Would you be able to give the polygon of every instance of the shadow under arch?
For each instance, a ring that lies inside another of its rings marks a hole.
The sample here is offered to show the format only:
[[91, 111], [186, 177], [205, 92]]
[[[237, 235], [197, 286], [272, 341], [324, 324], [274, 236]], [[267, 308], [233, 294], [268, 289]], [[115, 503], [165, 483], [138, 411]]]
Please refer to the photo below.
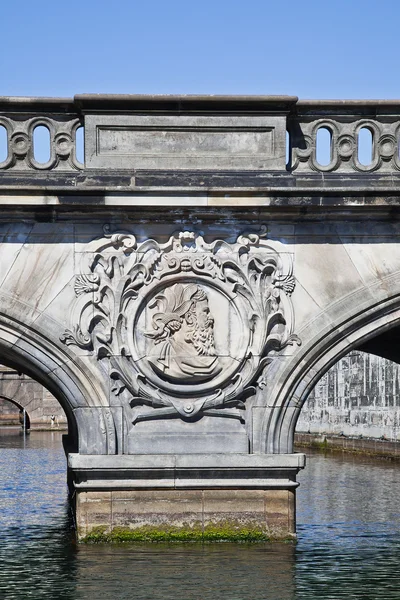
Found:
[[[299, 353], [295, 355], [281, 375], [278, 389], [274, 395], [274, 405], [268, 410], [262, 426], [262, 449], [268, 453], [293, 453], [295, 428], [302, 408], [309, 394], [321, 377], [341, 358], [354, 349], [364, 350], [398, 362], [396, 355], [387, 351], [388, 340], [394, 339], [389, 331], [400, 327], [400, 293], [395, 296], [378, 302], [372, 306], [365, 307], [339, 322], [332, 317], [329, 328], [315, 326], [318, 333], [305, 344]], [[337, 305], [332, 308], [331, 314], [339, 315], [340, 311]], [[349, 299], [344, 299], [343, 304], [347, 303]], [[329, 316], [329, 310], [324, 314]]]
[[[2, 364], [27, 375], [45, 387], [58, 401], [66, 414], [68, 425], [68, 438], [66, 442], [66, 452], [91, 453], [88, 440], [95, 425], [91, 418], [90, 409], [97, 410], [108, 407], [107, 399], [100, 386], [96, 384], [96, 378], [80, 358], [56, 341], [51, 334], [34, 324], [22, 323], [20, 319], [0, 311], [0, 360]], [[99, 424], [105, 442], [106, 454], [116, 452], [115, 428], [112, 421], [103, 418]], [[58, 324], [57, 330], [62, 332], [62, 326]]]
[[31, 420], [29, 414], [26, 410], [24, 406], [23, 406], [15, 400], [3, 395], [0, 395], [0, 399], [10, 403], [17, 407], [20, 412], [25, 410], [25, 427], [26, 429], [30, 429], [30, 424]]

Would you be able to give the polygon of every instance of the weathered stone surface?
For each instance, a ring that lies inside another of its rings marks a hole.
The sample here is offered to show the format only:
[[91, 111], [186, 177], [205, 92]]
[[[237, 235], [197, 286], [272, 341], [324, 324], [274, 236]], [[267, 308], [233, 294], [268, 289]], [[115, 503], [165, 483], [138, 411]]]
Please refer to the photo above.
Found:
[[29, 428], [35, 429], [44, 427], [59, 428], [65, 428], [67, 421], [65, 414], [59, 403], [43, 386], [27, 376], [7, 367], [0, 366], [0, 424], [12, 424], [23, 423], [24, 418], [20, 411], [26, 410], [25, 425]]
[[400, 433], [400, 376], [398, 364], [378, 356], [357, 351], [353, 351], [338, 361], [320, 380], [308, 398], [301, 412], [296, 430], [302, 432], [337, 434], [348, 436], [359, 436], [392, 440], [398, 440]]
[[270, 116], [185, 116], [162, 116], [149, 114], [145, 115], [124, 116], [92, 115], [86, 117], [85, 123], [86, 145], [86, 168], [137, 169], [186, 170], [190, 169], [253, 170], [286, 170], [285, 148], [285, 134], [286, 120], [284, 115]]
[[341, 452], [384, 459], [397, 462], [400, 458], [400, 446], [399, 442], [380, 438], [366, 438], [362, 436], [351, 436], [332, 434], [327, 434], [295, 432], [295, 445], [303, 450], [308, 447], [315, 448], [325, 451]]
[[289, 538], [295, 531], [295, 523], [293, 517], [294, 492], [271, 490], [187, 490], [183, 491], [169, 490], [130, 490], [122, 492], [118, 491], [106, 492], [78, 492], [78, 534], [81, 539], [91, 534], [103, 534], [122, 533], [129, 539], [129, 532], [133, 539], [171, 539], [191, 540], [214, 539], [264, 539], [274, 539]]
[[[168, 519], [165, 498], [179, 497], [179, 503], [190, 508], [190, 523], [201, 522], [204, 531], [215, 522], [246, 520], [261, 531], [293, 532], [295, 475], [305, 462], [292, 454], [294, 430], [304, 402], [319, 379], [338, 359], [357, 347], [400, 360], [389, 331], [396, 332], [400, 322], [400, 255], [398, 235], [400, 165], [397, 148], [400, 107], [396, 102], [303, 103], [289, 97], [108, 97], [83, 95], [73, 100], [0, 100], [0, 122], [8, 131], [8, 156], [0, 166], [0, 351], [5, 364], [23, 371], [45, 385], [63, 407], [67, 416], [70, 483], [76, 488], [78, 523], [84, 533], [98, 526], [112, 529], [113, 493], [127, 493], [126, 499], [116, 498], [121, 521], [129, 525], [135, 514], [135, 493], [164, 492], [157, 519]], [[33, 157], [32, 137], [37, 119], [51, 131], [49, 163], [39, 164]], [[364, 126], [375, 132], [372, 164], [358, 164], [358, 131]], [[317, 163], [318, 128], [327, 127], [332, 133], [331, 162], [327, 166]], [[76, 129], [85, 125], [85, 165], [76, 160]], [[286, 166], [286, 127], [291, 145]], [[177, 509], [174, 518], [179, 526], [182, 509]]]

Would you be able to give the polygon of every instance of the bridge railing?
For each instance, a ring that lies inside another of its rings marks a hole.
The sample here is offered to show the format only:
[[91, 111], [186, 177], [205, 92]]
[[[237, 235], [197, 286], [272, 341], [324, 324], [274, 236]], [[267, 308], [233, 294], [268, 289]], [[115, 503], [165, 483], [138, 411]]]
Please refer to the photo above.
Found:
[[[0, 103], [0, 171], [10, 170], [15, 171], [74, 171], [82, 169], [84, 165], [77, 159], [77, 135], [83, 124], [83, 119], [77, 112], [71, 100], [65, 99], [41, 99], [1, 98]], [[43, 154], [43, 142], [37, 141], [37, 133], [44, 128], [48, 133], [48, 159], [43, 162], [38, 158], [38, 154]]]
[[[0, 98], [0, 186], [18, 186], [19, 178], [26, 185], [40, 185], [40, 173], [46, 176], [48, 185], [53, 172], [57, 186], [92, 185], [83, 175], [95, 171], [104, 173], [138, 171], [149, 173], [160, 171], [173, 173], [187, 171], [208, 173], [207, 185], [242, 187], [250, 187], [280, 186], [286, 177], [285, 187], [307, 185], [307, 175], [329, 175], [329, 181], [351, 175], [382, 175], [385, 182], [400, 174], [400, 101], [300, 101], [295, 97], [193, 97], [97, 96], [81, 95], [73, 99], [47, 98]], [[47, 158], [40, 158], [38, 131], [47, 134]], [[133, 179], [126, 178], [123, 187], [134, 187]], [[225, 177], [213, 178], [215, 172], [223, 172]], [[178, 185], [184, 185], [174, 174], [174, 182]]]
[[358, 174], [379, 172], [386, 173], [398, 173], [400, 169], [399, 144], [400, 130], [400, 101], [299, 101], [288, 119], [288, 127], [290, 143], [290, 156], [288, 170], [294, 174], [308, 172]]

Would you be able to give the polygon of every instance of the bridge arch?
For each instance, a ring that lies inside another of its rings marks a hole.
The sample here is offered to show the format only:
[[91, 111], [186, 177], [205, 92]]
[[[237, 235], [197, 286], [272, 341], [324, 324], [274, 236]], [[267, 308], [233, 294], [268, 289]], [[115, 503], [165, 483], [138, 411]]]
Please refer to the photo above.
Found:
[[292, 453], [296, 426], [301, 410], [309, 394], [321, 377], [341, 358], [356, 348], [382, 356], [396, 362], [400, 362], [400, 351], [388, 347], [387, 340], [391, 339], [390, 334], [400, 328], [400, 274], [395, 279], [392, 275], [391, 284], [394, 292], [388, 296], [379, 298], [378, 284], [353, 294], [351, 300], [347, 297], [336, 303], [318, 317], [312, 325], [308, 324], [314, 335], [309, 335], [302, 347], [280, 374], [275, 385], [271, 390], [271, 396], [274, 400], [266, 411], [262, 427], [261, 446], [266, 453]]
[[0, 395], [0, 400], [8, 402], [16, 407], [19, 411], [19, 412], [24, 411], [25, 411], [25, 425], [26, 429], [30, 429], [30, 425], [31, 421], [29, 413], [25, 408], [24, 406], [14, 399], [11, 398], [3, 395]]
[[9, 309], [10, 302], [2, 304], [8, 308], [0, 312], [0, 363], [24, 373], [42, 385], [55, 397], [62, 407], [66, 415], [68, 423], [68, 451], [84, 454], [94, 453], [94, 445], [98, 453], [112, 454], [116, 452], [117, 445], [114, 422], [108, 407], [108, 400], [105, 392], [102, 388], [100, 379], [81, 358], [59, 342], [52, 332], [63, 332], [63, 325], [47, 318], [40, 319], [46, 325], [37, 324], [36, 319], [27, 317], [27, 314], [38, 316], [32, 308], [14, 298], [13, 302], [14, 310]]

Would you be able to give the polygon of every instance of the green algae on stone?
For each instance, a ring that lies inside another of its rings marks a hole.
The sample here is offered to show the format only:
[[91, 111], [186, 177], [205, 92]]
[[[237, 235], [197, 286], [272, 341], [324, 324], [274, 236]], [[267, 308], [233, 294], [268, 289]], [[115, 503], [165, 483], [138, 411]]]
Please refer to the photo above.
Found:
[[[135, 529], [116, 527], [109, 532], [105, 526], [96, 527], [80, 541], [84, 543], [112, 543], [135, 542], [263, 542], [277, 540], [285, 541], [280, 538], [252, 527], [237, 527], [226, 525], [208, 525], [205, 527], [189, 527], [185, 528], [181, 527], [173, 527], [163, 528], [147, 526], [141, 527]], [[286, 536], [285, 540], [290, 538], [290, 536]]]

